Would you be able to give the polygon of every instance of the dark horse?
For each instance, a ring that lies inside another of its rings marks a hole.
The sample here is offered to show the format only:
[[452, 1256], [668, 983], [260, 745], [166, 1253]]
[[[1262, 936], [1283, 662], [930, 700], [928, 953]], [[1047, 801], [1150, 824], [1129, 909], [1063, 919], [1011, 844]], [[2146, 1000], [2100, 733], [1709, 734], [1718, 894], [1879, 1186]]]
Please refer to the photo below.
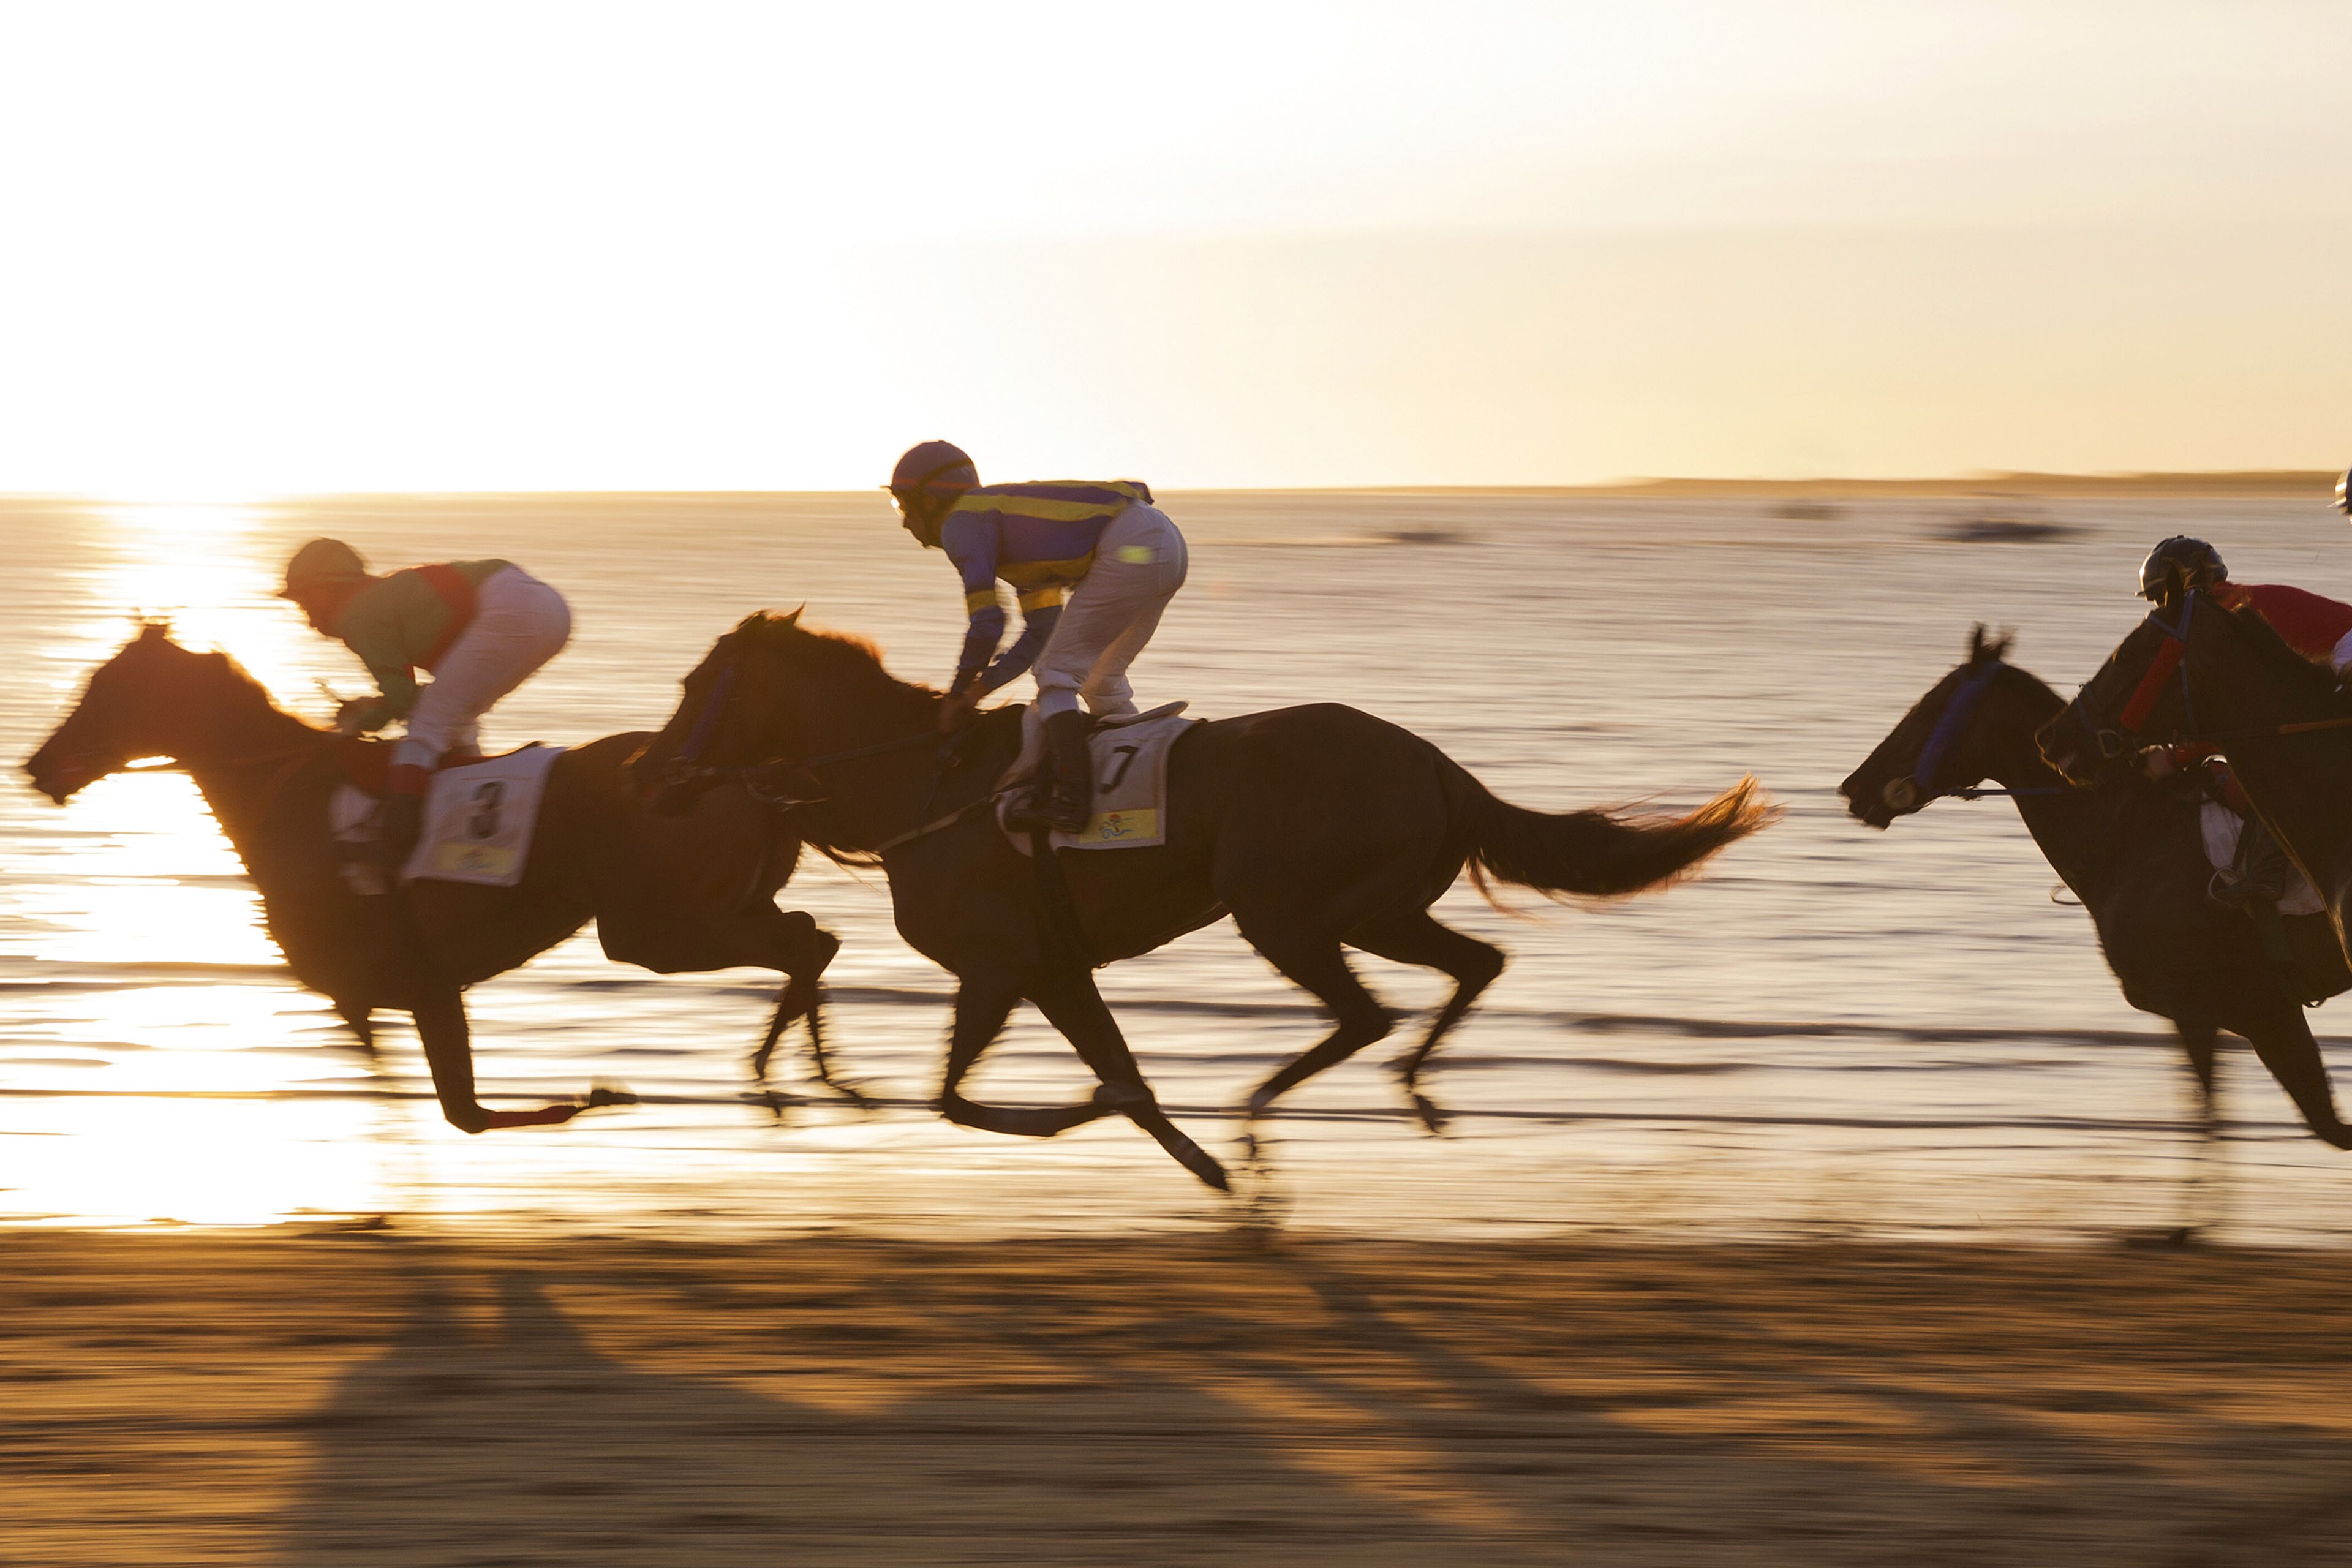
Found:
[[[151, 624], [93, 675], [79, 705], [26, 765], [35, 786], [60, 804], [86, 785], [141, 758], [168, 758], [190, 773], [261, 894], [268, 928], [299, 982], [330, 998], [363, 1043], [373, 1047], [372, 1014], [383, 1008], [412, 1013], [446, 1120], [467, 1131], [565, 1121], [583, 1105], [567, 1102], [528, 1111], [493, 1111], [478, 1103], [462, 987], [516, 967], [595, 920], [607, 955], [663, 973], [753, 965], [788, 976], [758, 1065], [785, 1026], [804, 1016], [817, 1042], [819, 981], [838, 943], [803, 913], [784, 913], [769, 901], [792, 872], [799, 849], [766, 809], [739, 792], [714, 796], [677, 821], [658, 820], [627, 791], [622, 766], [646, 737], [616, 734], [565, 752], [551, 767], [525, 875], [513, 889], [421, 881], [394, 894], [362, 898], [346, 886], [328, 829], [328, 803], [341, 778], [338, 738], [276, 708], [264, 689], [224, 654], [185, 650]], [[587, 1103], [615, 1102], [607, 1090]]]
[[[681, 706], [634, 767], [670, 795], [704, 788], [731, 767], [774, 763], [803, 802], [793, 817], [803, 839], [832, 851], [877, 853], [889, 879], [898, 928], [912, 946], [957, 975], [959, 989], [940, 1106], [951, 1121], [997, 1131], [1048, 1135], [1114, 1110], [1128, 1114], [1211, 1185], [1227, 1185], [1222, 1167], [1166, 1121], [1093, 984], [1088, 966], [1138, 955], [1231, 912], [1244, 937], [1278, 970], [1318, 997], [1334, 1017], [1334, 1032], [1260, 1084], [1245, 1105], [1254, 1120], [1283, 1092], [1390, 1033], [1392, 1018], [1352, 973], [1344, 948], [1445, 972], [1456, 989], [1402, 1070], [1412, 1092], [1423, 1060], [1505, 966], [1499, 950], [1437, 922], [1428, 910], [1463, 870], [1554, 894], [1612, 898], [1668, 884], [1769, 820], [1772, 811], [1747, 779], [1686, 817], [1631, 819], [1590, 810], [1551, 816], [1503, 804], [1430, 742], [1350, 708], [1322, 703], [1197, 725], [1177, 743], [1169, 761], [1167, 842], [1159, 847], [1064, 853], [1033, 868], [980, 808], [1019, 748], [1020, 710], [1002, 708], [975, 719], [947, 758], [934, 743], [939, 694], [889, 677], [870, 644], [800, 626], [794, 615], [749, 616], [687, 679]], [[1034, 1003], [1104, 1082], [1091, 1104], [1028, 1111], [977, 1105], [958, 1092], [962, 1079], [1024, 997]]]
[[2228, 610], [2203, 595], [2191, 593], [2154, 611], [2119, 644], [2100, 671], [2037, 736], [2044, 757], [2073, 783], [2088, 785], [2131, 769], [2148, 748], [2189, 741], [2221, 744], [2261, 820], [2325, 898], [2340, 943], [2352, 919], [2352, 717], [2330, 671], [2296, 653], [2254, 609]]
[[[2019, 814], [2051, 864], [2090, 913], [2105, 955], [2131, 1005], [2171, 1021], [2200, 1088], [2206, 1137], [2219, 1128], [2213, 1059], [2218, 1030], [2242, 1036], [2295, 1104], [2311, 1131], [2336, 1148], [2352, 1147], [2352, 1130], [2339, 1120], [2321, 1058], [2298, 998], [2289, 994], [2251, 918], [2208, 897], [2211, 870], [2202, 846], [2197, 798], [2184, 787], [2152, 783], [2135, 770], [2122, 773], [2094, 791], [2072, 791], [2039, 754], [2034, 735], [2063, 706], [2057, 695], [2033, 676], [2005, 662], [2010, 645], [1977, 627], [1966, 659], [1928, 691], [1840, 788], [1855, 817], [1875, 828], [1988, 779], [2015, 794]], [[2352, 985], [2352, 977], [2325, 918], [2315, 914], [2284, 921], [2298, 967], [2333, 995]]]

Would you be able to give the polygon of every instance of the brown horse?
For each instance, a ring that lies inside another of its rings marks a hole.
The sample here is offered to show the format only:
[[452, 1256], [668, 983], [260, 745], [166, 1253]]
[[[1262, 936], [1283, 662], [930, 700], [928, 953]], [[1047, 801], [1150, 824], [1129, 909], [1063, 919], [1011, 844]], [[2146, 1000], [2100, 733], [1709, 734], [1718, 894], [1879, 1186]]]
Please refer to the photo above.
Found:
[[79, 705], [26, 765], [35, 786], [61, 805], [79, 789], [138, 759], [168, 758], [190, 773], [261, 893], [268, 929], [300, 983], [327, 996], [370, 1049], [376, 1009], [413, 1015], [446, 1118], [465, 1131], [562, 1122], [586, 1105], [624, 1100], [611, 1090], [530, 1111], [491, 1111], [477, 1100], [463, 987], [520, 965], [595, 919], [606, 955], [664, 973], [751, 965], [788, 976], [757, 1066], [789, 1023], [805, 1016], [822, 1074], [819, 979], [839, 944], [803, 913], [781, 911], [770, 900], [791, 874], [800, 847], [768, 810], [740, 792], [713, 795], [679, 820], [656, 819], [626, 790], [622, 767], [646, 736], [617, 734], [567, 752], [552, 764], [524, 877], [513, 889], [421, 881], [388, 894], [362, 898], [347, 885], [328, 827], [328, 803], [341, 778], [337, 737], [278, 709], [260, 685], [224, 654], [190, 652], [152, 623], [93, 675]]
[[2252, 919], [2208, 896], [2212, 874], [2199, 828], [2200, 795], [2179, 780], [2158, 784], [2128, 769], [2090, 791], [2071, 790], [2036, 750], [2035, 733], [2064, 707], [2060, 698], [2032, 674], [2007, 662], [2008, 638], [1988, 638], [1980, 626], [1971, 637], [1969, 658], [1931, 688], [1840, 788], [1854, 817], [1876, 829], [1990, 778], [2011, 795], [2028, 831], [2091, 917], [2105, 957], [2131, 1006], [2171, 1020], [2200, 1089], [2204, 1136], [2212, 1140], [2220, 1130], [2214, 1060], [2217, 1035], [2223, 1030], [2246, 1038], [2315, 1135], [2337, 1149], [2352, 1148], [2352, 1129], [2341, 1120], [2298, 993], [2303, 983], [2332, 995], [2352, 987], [2352, 976], [2324, 915], [2288, 917], [2280, 922], [2297, 974], [2284, 974]]
[[[1254, 1121], [1283, 1092], [1389, 1034], [1392, 1018], [1349, 969], [1346, 947], [1445, 972], [1456, 989], [1401, 1071], [1428, 1122], [1438, 1119], [1416, 1088], [1423, 1062], [1505, 965], [1498, 949], [1437, 922], [1428, 910], [1464, 869], [1554, 895], [1611, 898], [1669, 884], [1769, 820], [1773, 811], [1747, 779], [1687, 816], [1632, 818], [1594, 811], [1546, 815], [1502, 803], [1429, 742], [1350, 708], [1321, 703], [1197, 725], [1174, 746], [1169, 763], [1167, 841], [1163, 846], [1024, 858], [980, 808], [1019, 747], [1018, 709], [980, 714], [946, 752], [935, 742], [939, 693], [892, 679], [869, 644], [799, 626], [796, 613], [747, 617], [687, 679], [681, 706], [633, 768], [672, 797], [690, 795], [744, 766], [771, 763], [775, 780], [801, 800], [792, 817], [803, 838], [831, 852], [877, 855], [887, 873], [899, 932], [960, 981], [940, 1107], [951, 1121], [992, 1130], [1046, 1136], [1112, 1110], [1128, 1114], [1211, 1185], [1227, 1185], [1222, 1167], [1165, 1121], [1087, 969], [1145, 952], [1228, 913], [1264, 957], [1329, 1009], [1334, 1032], [1260, 1084], [1245, 1103]], [[1092, 1104], [1026, 1111], [975, 1104], [958, 1087], [1024, 997], [1034, 1003], [1104, 1082]]]

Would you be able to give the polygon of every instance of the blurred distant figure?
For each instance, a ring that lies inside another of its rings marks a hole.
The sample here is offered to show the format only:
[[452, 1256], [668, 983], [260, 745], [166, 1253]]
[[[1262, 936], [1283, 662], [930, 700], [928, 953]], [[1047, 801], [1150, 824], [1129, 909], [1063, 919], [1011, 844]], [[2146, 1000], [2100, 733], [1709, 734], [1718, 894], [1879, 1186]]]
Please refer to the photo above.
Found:
[[[481, 715], [562, 650], [572, 629], [569, 605], [556, 591], [509, 563], [494, 559], [424, 565], [373, 576], [358, 552], [341, 541], [318, 538], [301, 546], [289, 565], [282, 597], [298, 604], [315, 630], [345, 642], [361, 658], [379, 686], [378, 696], [344, 701], [337, 714], [338, 728], [348, 735], [370, 731], [404, 717], [405, 733], [394, 750], [382, 820], [383, 853], [391, 865], [402, 863], [416, 843], [428, 777], [445, 754], [478, 752]], [[431, 684], [419, 687], [417, 668], [433, 674]]]
[[[924, 546], [944, 550], [961, 575], [971, 621], [940, 720], [942, 731], [959, 728], [980, 699], [1034, 666], [1037, 702], [1049, 751], [1051, 780], [1007, 816], [1010, 826], [1083, 831], [1089, 818], [1092, 791], [1086, 737], [1090, 724], [1077, 705], [1103, 717], [1137, 711], [1126, 669], [1145, 646], [1187, 574], [1187, 543], [1144, 484], [1133, 480], [981, 485], [971, 457], [947, 441], [927, 441], [908, 450], [899, 460], [887, 485], [906, 527]], [[1024, 624], [1018, 640], [998, 655], [1007, 619], [996, 584], [1000, 579], [1014, 587]]]

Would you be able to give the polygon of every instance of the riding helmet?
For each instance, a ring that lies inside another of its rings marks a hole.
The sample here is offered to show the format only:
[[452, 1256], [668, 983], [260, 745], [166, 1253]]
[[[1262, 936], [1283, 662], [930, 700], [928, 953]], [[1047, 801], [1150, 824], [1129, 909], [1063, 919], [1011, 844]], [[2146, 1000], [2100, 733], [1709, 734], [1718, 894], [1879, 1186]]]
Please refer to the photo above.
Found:
[[2159, 604], [2182, 588], [2205, 591], [2227, 580], [2227, 568], [2214, 547], [2205, 541], [2189, 536], [2175, 536], [2159, 542], [2146, 558], [2141, 568], [2139, 596]]
[[368, 574], [364, 561], [353, 548], [336, 539], [320, 538], [305, 543], [296, 553], [287, 568], [285, 586], [279, 597], [298, 601], [321, 589], [330, 589], [363, 580]]
[[976, 468], [969, 455], [950, 442], [931, 439], [911, 447], [898, 460], [887, 487], [894, 494], [920, 489], [936, 482], [962, 488], [978, 484]]

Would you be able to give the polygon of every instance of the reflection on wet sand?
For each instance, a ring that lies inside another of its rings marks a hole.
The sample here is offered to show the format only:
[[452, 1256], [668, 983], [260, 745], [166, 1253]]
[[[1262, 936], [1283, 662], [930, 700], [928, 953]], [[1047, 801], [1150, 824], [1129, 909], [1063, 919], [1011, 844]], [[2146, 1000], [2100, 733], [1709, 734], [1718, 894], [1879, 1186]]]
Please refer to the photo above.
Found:
[[[1555, 807], [1668, 788], [1671, 808], [1752, 767], [1790, 814], [1674, 900], [1520, 921], [1456, 891], [1442, 917], [1517, 954], [1438, 1063], [1432, 1092], [1458, 1117], [1444, 1141], [1419, 1138], [1392, 1078], [1370, 1053], [1309, 1088], [1276, 1128], [1276, 1195], [1294, 1225], [1409, 1236], [1667, 1233], [1679, 1237], [2076, 1237], [2174, 1225], [2202, 1197], [2185, 1081], [2161, 1035], [2121, 1003], [2080, 914], [2048, 903], [2049, 873], [2010, 813], [1955, 806], [1877, 842], [1846, 819], [1832, 785], [1984, 620], [2020, 626], [2037, 668], [2088, 668], [2133, 614], [2114, 566], [2204, 503], [2057, 501], [2069, 539], [2029, 547], [1948, 544], [1914, 518], [1856, 505], [1828, 520], [1773, 520], [1769, 502], [1243, 495], [1183, 499], [1198, 588], [1154, 641], [1148, 685], [1215, 715], [1318, 697], [1350, 701], [1434, 738], [1510, 799]], [[782, 1121], [738, 1099], [767, 994], [752, 974], [656, 979], [609, 965], [584, 938], [470, 993], [485, 1098], [509, 1107], [614, 1079], [647, 1101], [551, 1132], [465, 1138], [437, 1125], [412, 1035], [391, 1028], [374, 1062], [276, 966], [236, 860], [184, 775], [144, 771], [89, 788], [61, 812], [21, 786], [0, 792], [0, 1220], [131, 1225], [394, 1214], [475, 1227], [554, 1217], [580, 1226], [745, 1235], [862, 1226], [898, 1236], [1223, 1227], [1230, 1218], [1132, 1134], [1109, 1125], [1040, 1144], [945, 1129], [919, 1108], [936, 1092], [945, 1000], [940, 973], [898, 941], [874, 879], [809, 864], [789, 898], [844, 936], [833, 1039], [845, 1069], [896, 1105], [870, 1117], [796, 1107]], [[0, 538], [0, 652], [37, 677], [0, 688], [0, 747], [28, 755], [144, 608], [232, 651], [288, 704], [321, 713], [320, 679], [355, 690], [358, 668], [273, 596], [286, 555], [306, 536], [347, 536], [380, 563], [510, 552], [560, 583], [579, 611], [574, 646], [497, 711], [498, 740], [576, 741], [667, 715], [680, 675], [745, 608], [811, 600], [813, 616], [877, 636], [900, 673], [934, 677], [954, 659], [955, 604], [874, 497], [378, 498], [199, 509], [9, 502]], [[1223, 1153], [1238, 1095], [1322, 1033], [1318, 1019], [1228, 931], [1210, 930], [1103, 976], [1107, 994], [1178, 1120]], [[2222, 1202], [2240, 1239], [2329, 1243], [2352, 1233], [2345, 1159], [2299, 1133], [2274, 1085], [2226, 1058]], [[1066, 1049], [1024, 1016], [973, 1089], [1001, 1100], [1059, 1101], [1087, 1084]], [[2290, 581], [2310, 548], [2302, 511], [2263, 500], [2232, 511], [2232, 564]], [[1427, 1009], [1439, 985], [1366, 960], [1358, 968], [1391, 1006]], [[646, 594], [643, 549], [661, 539], [663, 589]], [[1576, 593], [1559, 579], [1563, 537], [1575, 543]]]

